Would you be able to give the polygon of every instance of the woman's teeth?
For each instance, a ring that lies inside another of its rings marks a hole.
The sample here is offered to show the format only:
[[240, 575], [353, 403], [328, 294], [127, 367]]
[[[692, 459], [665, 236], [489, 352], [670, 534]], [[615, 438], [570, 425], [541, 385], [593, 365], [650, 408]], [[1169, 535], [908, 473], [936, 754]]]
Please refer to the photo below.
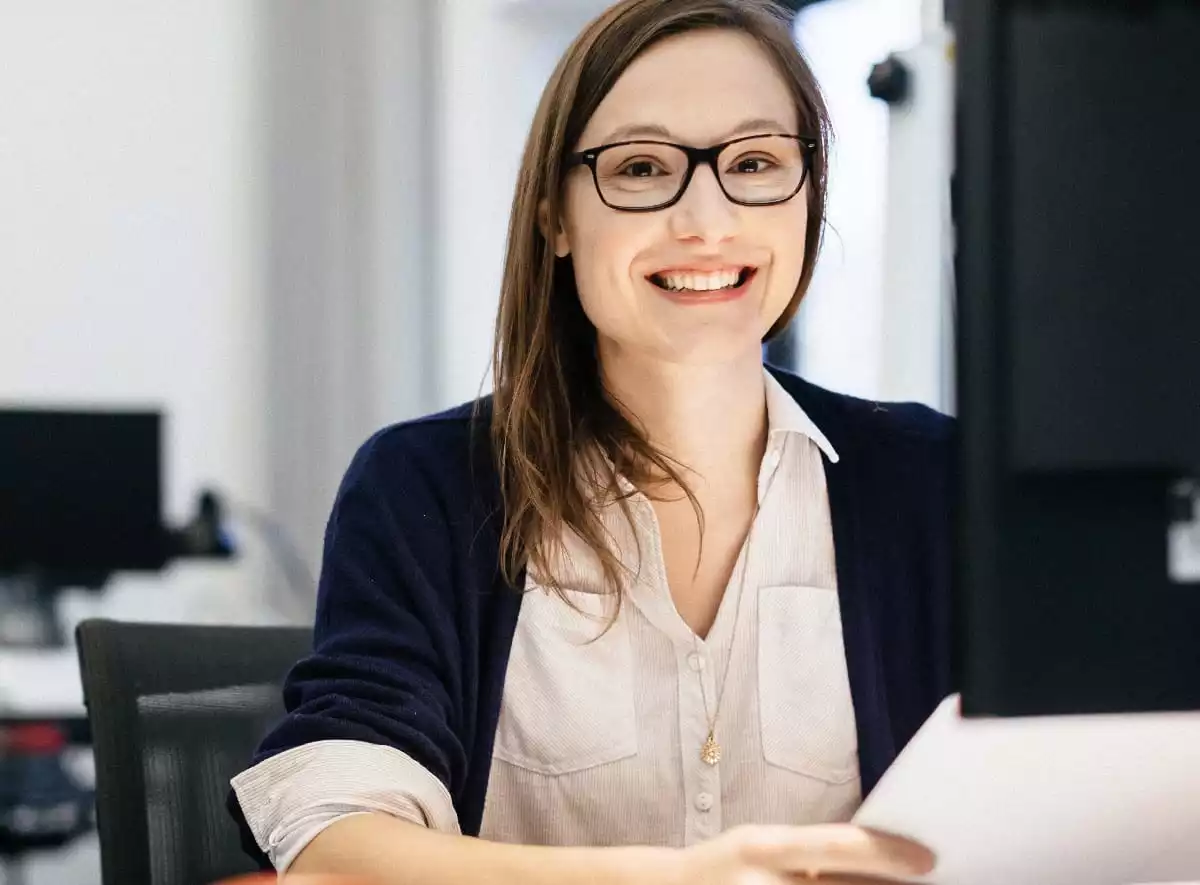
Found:
[[742, 271], [724, 271], [713, 273], [699, 273], [693, 272], [656, 274], [655, 279], [665, 289], [676, 291], [713, 291], [737, 286], [742, 276]]

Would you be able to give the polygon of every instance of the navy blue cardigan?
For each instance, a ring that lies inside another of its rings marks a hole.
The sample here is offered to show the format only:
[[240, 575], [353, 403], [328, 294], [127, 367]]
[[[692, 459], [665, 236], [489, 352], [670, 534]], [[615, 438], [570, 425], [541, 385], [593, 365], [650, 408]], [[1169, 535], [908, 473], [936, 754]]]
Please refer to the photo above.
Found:
[[[351, 739], [399, 748], [431, 771], [448, 788], [464, 834], [479, 833], [507, 662], [522, 595], [504, 583], [498, 572], [500, 509], [497, 480], [489, 449], [484, 400], [481, 423], [473, 427], [471, 405], [387, 428], [374, 436], [358, 451], [341, 485], [328, 526], [316, 613], [313, 652], [290, 671], [283, 690], [287, 715], [261, 743], [253, 763], [302, 744], [327, 739]], [[825, 463], [847, 663], [856, 717], [864, 794], [869, 791], [925, 718], [951, 689], [949, 598], [953, 453], [952, 420], [922, 405], [875, 403], [828, 392], [793, 375], [771, 370], [832, 443], [841, 460]], [[233, 794], [228, 805], [241, 826], [244, 846], [262, 861]]]

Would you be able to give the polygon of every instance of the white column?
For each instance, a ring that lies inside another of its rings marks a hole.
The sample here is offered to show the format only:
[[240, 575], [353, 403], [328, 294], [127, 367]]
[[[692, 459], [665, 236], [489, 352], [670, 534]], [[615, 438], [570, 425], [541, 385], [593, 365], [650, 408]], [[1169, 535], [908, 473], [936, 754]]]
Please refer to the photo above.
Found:
[[[260, 33], [266, 86], [261, 118], [267, 137], [266, 296], [267, 431], [269, 506], [313, 575], [318, 569], [323, 533], [338, 483], [356, 448], [378, 427], [425, 413], [434, 407], [433, 281], [430, 257], [435, 241], [430, 217], [438, 183], [432, 175], [435, 54], [431, 52], [437, 9], [425, 0], [364, 0], [349, 5], [335, 0], [269, 0]], [[292, 592], [289, 605], [296, 616], [311, 616], [312, 594]]]
[[866, 83], [872, 66], [900, 47], [912, 45], [920, 38], [919, 0], [841, 0], [811, 6], [798, 17], [796, 33], [800, 46], [809, 59], [827, 101], [836, 137], [830, 157], [829, 228], [813, 285], [800, 314], [802, 373], [816, 383], [866, 398], [883, 398], [884, 337], [905, 333], [884, 321], [884, 249], [888, 184], [888, 113], [886, 105], [870, 96]]
[[883, 278], [880, 394], [883, 399], [919, 401], [944, 411], [952, 411], [953, 341], [953, 251], [950, 186], [953, 163], [953, 38], [941, 19], [941, 3], [925, 2], [923, 32], [920, 42], [895, 54], [910, 72], [910, 96], [905, 102], [889, 107], [888, 155]]

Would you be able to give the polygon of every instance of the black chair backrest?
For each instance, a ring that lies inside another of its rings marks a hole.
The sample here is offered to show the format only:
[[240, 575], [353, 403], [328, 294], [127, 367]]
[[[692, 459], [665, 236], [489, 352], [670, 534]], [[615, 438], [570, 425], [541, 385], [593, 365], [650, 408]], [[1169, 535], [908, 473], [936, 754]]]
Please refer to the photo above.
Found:
[[246, 766], [260, 738], [283, 713], [281, 684], [289, 668], [311, 649], [310, 628], [146, 624], [90, 619], [78, 625], [77, 636], [85, 700], [92, 733], [96, 770], [96, 808], [104, 885], [202, 885], [257, 869], [241, 849], [238, 830], [224, 809], [230, 778]]

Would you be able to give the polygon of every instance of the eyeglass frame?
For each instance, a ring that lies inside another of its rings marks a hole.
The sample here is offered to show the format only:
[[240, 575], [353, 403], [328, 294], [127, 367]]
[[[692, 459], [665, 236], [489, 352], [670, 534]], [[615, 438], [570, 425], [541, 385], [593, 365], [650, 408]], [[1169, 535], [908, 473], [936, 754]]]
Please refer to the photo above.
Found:
[[[596, 192], [603, 204], [616, 211], [629, 212], [651, 212], [669, 208], [680, 201], [689, 187], [697, 166], [703, 163], [710, 167], [723, 194], [732, 204], [749, 207], [778, 205], [788, 202], [802, 190], [811, 170], [811, 158], [819, 146], [819, 141], [812, 137], [783, 133], [761, 133], [741, 136], [704, 148], [651, 139], [634, 139], [607, 144], [569, 154], [566, 159], [566, 170], [570, 171], [580, 165], [589, 167]], [[605, 198], [598, 180], [597, 163], [599, 156], [607, 150], [636, 144], [657, 145], [679, 149], [687, 156], [688, 166], [676, 195], [666, 202], [645, 207], [614, 206]], [[736, 199], [725, 188], [717, 163], [718, 156], [727, 148], [736, 143], [768, 137], [780, 137], [799, 142], [802, 148], [803, 170], [795, 190], [785, 197], [763, 202], [749, 202]]]

